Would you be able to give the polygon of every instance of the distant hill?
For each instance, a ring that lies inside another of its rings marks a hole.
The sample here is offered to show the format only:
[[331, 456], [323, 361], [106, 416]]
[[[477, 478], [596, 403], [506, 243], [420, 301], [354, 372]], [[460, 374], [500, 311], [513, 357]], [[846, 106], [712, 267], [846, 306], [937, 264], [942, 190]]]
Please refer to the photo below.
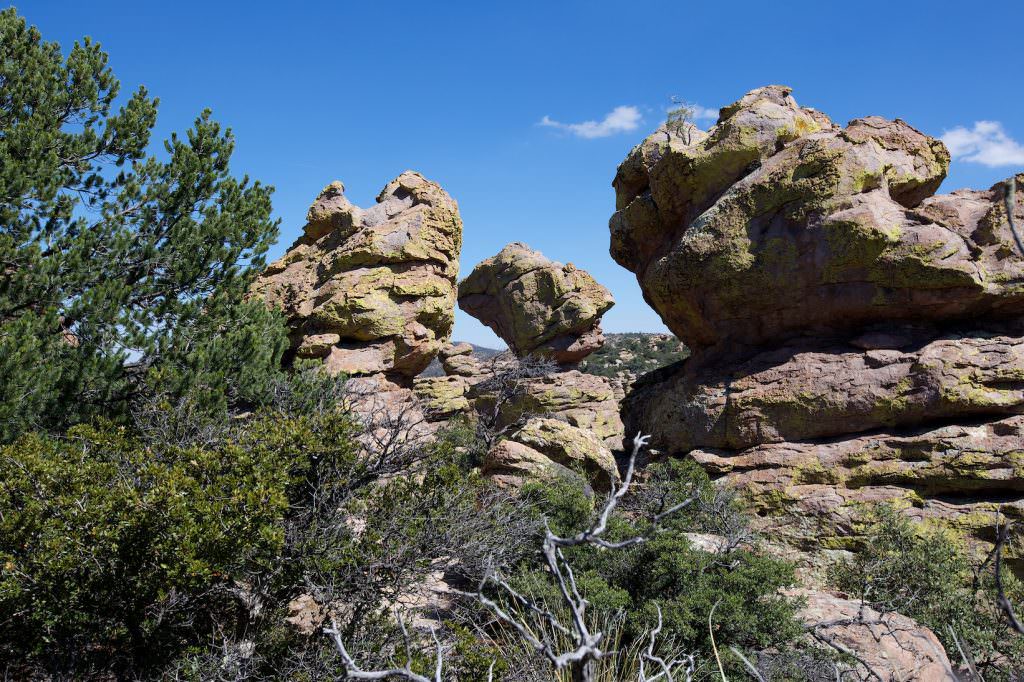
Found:
[[654, 333], [609, 333], [603, 346], [581, 362], [579, 369], [584, 372], [621, 380], [627, 385], [643, 374], [686, 358], [691, 353], [682, 341], [670, 334]]
[[[689, 350], [680, 340], [670, 334], [637, 332], [633, 333], [605, 333], [605, 344], [579, 364], [579, 369], [583, 372], [620, 380], [627, 385], [641, 375], [689, 357]], [[470, 344], [473, 348], [473, 355], [480, 360], [486, 360], [504, 351]], [[425, 377], [444, 376], [444, 370], [436, 357], [420, 376]]]

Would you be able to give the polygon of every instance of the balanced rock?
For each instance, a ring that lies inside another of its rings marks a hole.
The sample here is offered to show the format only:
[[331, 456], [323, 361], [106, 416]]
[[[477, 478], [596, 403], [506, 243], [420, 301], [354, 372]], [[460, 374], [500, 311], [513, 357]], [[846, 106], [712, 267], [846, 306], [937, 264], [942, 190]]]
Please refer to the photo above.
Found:
[[454, 319], [455, 288], [463, 227], [456, 203], [440, 186], [409, 170], [385, 186], [374, 207], [362, 209], [347, 201], [340, 181], [327, 186], [309, 209], [304, 233], [282, 258], [271, 264], [253, 285], [252, 294], [283, 310], [291, 329], [292, 353], [298, 358], [320, 358], [329, 372], [361, 375], [379, 373], [410, 378], [420, 373], [449, 339]]
[[508, 245], [494, 257], [482, 261], [458, 287], [458, 304], [462, 309], [488, 326], [518, 355], [545, 355], [560, 363], [576, 363], [601, 346], [603, 337], [600, 326], [600, 317], [615, 304], [609, 291], [596, 282], [590, 274], [570, 264], [565, 265], [551, 260], [521, 243], [515, 242]]
[[[610, 222], [612, 256], [636, 274], [646, 299], [693, 352], [690, 358], [640, 378], [622, 404], [627, 433], [652, 433], [651, 447], [668, 455], [690, 456], [714, 476], [750, 495], [771, 536], [803, 551], [813, 565], [824, 550], [855, 548], [871, 506], [887, 502], [914, 518], [961, 530], [977, 545], [990, 545], [999, 518], [1024, 519], [1024, 275], [1024, 258], [1015, 245], [1007, 212], [1024, 225], [1022, 193], [1010, 204], [1008, 181], [984, 191], [965, 190], [933, 197], [948, 168], [949, 154], [942, 143], [897, 120], [867, 117], [839, 128], [820, 112], [799, 107], [784, 86], [756, 89], [720, 112], [719, 122], [707, 132], [662, 128], [631, 151], [616, 175], [617, 209]], [[1008, 550], [1009, 565], [1024, 574], [1019, 552]]]

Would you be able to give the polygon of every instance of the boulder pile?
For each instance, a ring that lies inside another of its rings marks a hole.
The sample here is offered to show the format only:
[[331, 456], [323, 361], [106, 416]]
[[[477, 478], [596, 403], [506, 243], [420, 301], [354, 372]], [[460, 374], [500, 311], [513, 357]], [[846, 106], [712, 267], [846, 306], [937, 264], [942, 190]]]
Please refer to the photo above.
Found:
[[[991, 540], [997, 512], [1024, 519], [1024, 259], [1016, 248], [1007, 217], [1007, 182], [987, 190], [934, 194], [948, 171], [949, 155], [943, 144], [901, 121], [869, 116], [839, 127], [818, 111], [798, 106], [785, 86], [756, 89], [723, 110], [710, 131], [662, 127], [630, 152], [614, 179], [617, 209], [610, 222], [612, 257], [635, 274], [644, 294], [669, 328], [693, 350], [692, 358], [642, 378], [623, 404], [628, 433], [640, 429], [655, 436], [651, 445], [664, 453], [689, 456], [748, 493], [782, 538], [809, 551], [851, 546], [866, 503], [889, 502], [913, 515], [963, 529], [979, 541]], [[1020, 194], [1009, 210], [1024, 224], [1024, 205]]]

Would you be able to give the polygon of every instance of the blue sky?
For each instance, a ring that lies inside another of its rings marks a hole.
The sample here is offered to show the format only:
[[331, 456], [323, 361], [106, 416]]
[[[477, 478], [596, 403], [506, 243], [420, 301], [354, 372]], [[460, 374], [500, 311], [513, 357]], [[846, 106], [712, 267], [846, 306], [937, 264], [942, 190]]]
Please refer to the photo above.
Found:
[[[820, 109], [839, 122], [870, 114], [901, 118], [937, 137], [952, 130], [958, 156], [943, 190], [966, 186], [986, 187], [1024, 167], [1024, 100], [1018, 50], [1024, 19], [1024, 3], [898, 2], [876, 3], [802, 2], [519, 1], [343, 2], [32, 0], [15, 5], [47, 38], [67, 45], [86, 34], [102, 43], [126, 92], [142, 84], [161, 99], [158, 139], [187, 128], [205, 106], [238, 136], [234, 168], [275, 186], [275, 213], [282, 218], [282, 238], [271, 255], [279, 256], [301, 231], [306, 208], [321, 188], [333, 179], [344, 180], [350, 200], [368, 206], [385, 183], [408, 168], [441, 183], [459, 202], [465, 225], [462, 274], [512, 240], [524, 241], [552, 258], [587, 269], [613, 292], [619, 304], [604, 317], [606, 331], [663, 330], [657, 315], [644, 304], [634, 278], [609, 258], [607, 223], [615, 202], [610, 183], [626, 151], [659, 124], [673, 95], [715, 110], [753, 88], [774, 83], [791, 85], [798, 103]], [[488, 330], [459, 312], [455, 337], [486, 345], [500, 344]]]

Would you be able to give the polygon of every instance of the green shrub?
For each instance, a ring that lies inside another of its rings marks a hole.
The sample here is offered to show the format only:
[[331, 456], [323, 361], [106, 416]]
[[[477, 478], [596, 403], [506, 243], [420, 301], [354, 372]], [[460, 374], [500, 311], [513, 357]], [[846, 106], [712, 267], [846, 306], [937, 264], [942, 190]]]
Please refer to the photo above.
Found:
[[[851, 559], [837, 563], [830, 571], [830, 578], [835, 585], [882, 611], [897, 611], [932, 629], [954, 659], [958, 650], [954, 635], [974, 659], [986, 679], [1006, 679], [1012, 669], [1019, 673], [1024, 656], [1024, 637], [1012, 632], [994, 597], [992, 567], [973, 560], [962, 540], [950, 531], [915, 524], [889, 506], [884, 505], [873, 511], [874, 518], [865, 536], [862, 548]], [[1014, 602], [1019, 603], [1024, 599], [1022, 584], [1006, 571], [1003, 579]]]
[[288, 508], [289, 463], [278, 450], [249, 441], [229, 442], [218, 448], [166, 448], [156, 452], [144, 446], [122, 427], [110, 425], [73, 427], [63, 439], [28, 434], [0, 450], [0, 606], [0, 652], [9, 661], [37, 662], [55, 673], [67, 668], [82, 669], [147, 665], [161, 660], [185, 643], [196, 641], [220, 621], [236, 618], [237, 600], [232, 595], [248, 575], [271, 565], [285, 543], [281, 520]]
[[[698, 501], [664, 523], [647, 541], [625, 549], [605, 550], [587, 545], [566, 550], [582, 593], [591, 603], [592, 618], [612, 622], [618, 613], [623, 618], [616, 635], [626, 648], [643, 639], [656, 622], [656, 605], [660, 606], [664, 619], [664, 637], [681, 651], [695, 654], [702, 669], [715, 669], [707, 620], [713, 607], [715, 638], [728, 671], [741, 672], [741, 663], [726, 650], [730, 644], [749, 651], [788, 646], [803, 631], [795, 618], [795, 602], [778, 594], [779, 589], [795, 583], [793, 565], [760, 554], [742, 545], [714, 554], [694, 547], [686, 532], [718, 532], [736, 520], [729, 517], [742, 514], [731, 497], [724, 502], [703, 471], [689, 462], [670, 461], [649, 466], [643, 483], [626, 500], [626, 510], [614, 513], [609, 527], [611, 540], [651, 533], [645, 520], [652, 507], [667, 507], [692, 494]], [[570, 481], [528, 485], [524, 490], [557, 533], [572, 533], [589, 524], [594, 501]], [[514, 580], [517, 587], [557, 609], [561, 599], [544, 569], [534, 565], [524, 566]]]

